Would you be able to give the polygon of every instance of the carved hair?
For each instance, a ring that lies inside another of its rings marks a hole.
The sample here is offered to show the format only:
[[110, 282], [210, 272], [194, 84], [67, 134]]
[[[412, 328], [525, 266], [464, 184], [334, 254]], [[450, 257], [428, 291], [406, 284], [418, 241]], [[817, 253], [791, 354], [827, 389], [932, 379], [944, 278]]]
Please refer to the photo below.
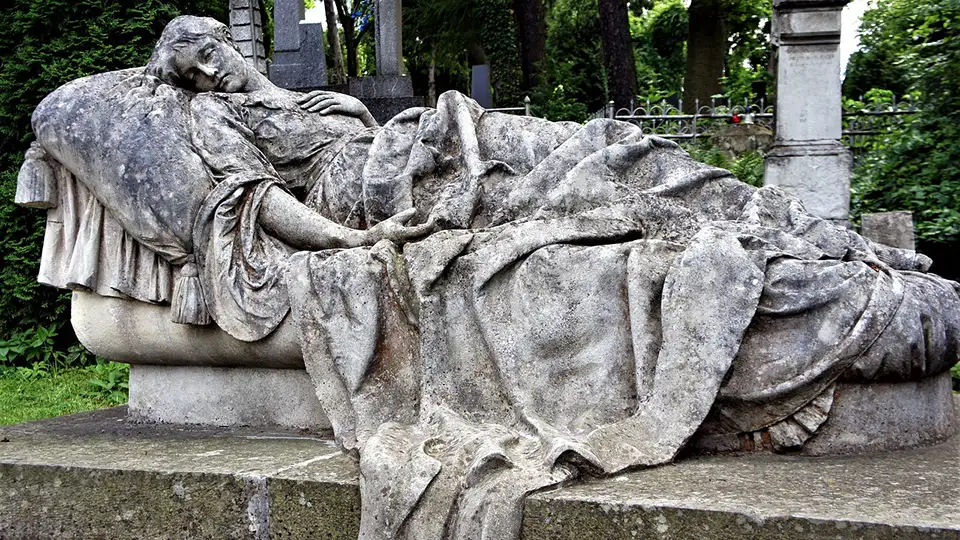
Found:
[[228, 27], [215, 19], [207, 17], [185, 16], [180, 16], [169, 22], [164, 29], [156, 45], [145, 70], [146, 74], [154, 76], [171, 85], [192, 89], [191, 82], [182, 78], [176, 67], [175, 60], [176, 52], [185, 45], [196, 43], [206, 38], [211, 38], [238, 50], [233, 40]]

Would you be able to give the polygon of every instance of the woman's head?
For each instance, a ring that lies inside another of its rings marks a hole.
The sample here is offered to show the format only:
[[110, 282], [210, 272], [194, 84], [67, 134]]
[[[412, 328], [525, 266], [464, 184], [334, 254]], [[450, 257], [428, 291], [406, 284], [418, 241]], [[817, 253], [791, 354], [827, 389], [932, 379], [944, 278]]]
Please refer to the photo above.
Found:
[[168, 23], [156, 45], [146, 69], [147, 74], [155, 76], [169, 84], [195, 91], [241, 92], [246, 87], [250, 76], [247, 64], [233, 42], [227, 27], [215, 19], [203, 17], [181, 16]]

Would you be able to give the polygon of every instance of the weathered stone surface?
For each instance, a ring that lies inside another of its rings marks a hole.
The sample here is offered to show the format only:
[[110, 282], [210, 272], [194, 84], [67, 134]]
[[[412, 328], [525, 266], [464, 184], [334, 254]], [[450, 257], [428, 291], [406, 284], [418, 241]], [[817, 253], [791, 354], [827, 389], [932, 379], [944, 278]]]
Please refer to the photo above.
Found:
[[841, 458], [809, 458], [771, 455], [692, 459], [667, 466], [569, 486], [530, 496], [524, 508], [523, 537], [562, 540], [653, 539], [736, 539], [779, 540], [821, 538], [863, 540], [954, 539], [960, 537], [960, 511], [955, 503], [960, 497], [960, 470], [956, 466], [959, 439], [953, 438], [951, 442], [924, 450]]
[[323, 26], [319, 23], [304, 23], [304, 0], [277, 0], [274, 5], [274, 54], [268, 70], [270, 80], [279, 87], [294, 90], [306, 90], [318, 88], [326, 85], [325, 46], [323, 36]]
[[304, 370], [290, 369], [184, 367], [133, 365], [130, 370], [129, 415], [132, 420], [144, 422], [222, 426], [247, 426], [328, 429], [330, 425], [317, 399], [312, 382]]
[[852, 165], [852, 157], [848, 149], [838, 143], [826, 145], [796, 145], [788, 146], [778, 145], [766, 155], [764, 178], [765, 185], [775, 186], [799, 198], [803, 203], [804, 207], [814, 215], [826, 219], [842, 221], [849, 219], [850, 192], [849, 185], [849, 172]]
[[912, 213], [905, 211], [861, 214], [861, 234], [865, 237], [878, 243], [898, 248], [911, 250], [915, 249], [914, 227]]
[[[0, 537], [16, 540], [44, 537], [69, 538], [307, 538], [356, 539], [361, 518], [356, 464], [317, 435], [287, 430], [224, 429], [136, 425], [125, 421], [122, 408], [0, 428]], [[840, 458], [820, 458], [762, 455], [686, 459], [672, 465], [578, 483], [529, 497], [524, 507], [523, 539], [658, 539], [691, 540], [737, 538], [804, 540], [815, 537], [850, 539], [952, 539], [960, 536], [960, 511], [954, 503], [960, 495], [960, 471], [956, 466], [960, 439], [921, 450]]]
[[940, 442], [957, 434], [960, 424], [955, 408], [950, 406], [952, 391], [952, 382], [949, 372], [915, 382], [856, 384], [843, 384], [838, 386], [830, 416], [823, 428], [803, 446], [802, 452], [810, 455], [843, 454], [900, 449]]

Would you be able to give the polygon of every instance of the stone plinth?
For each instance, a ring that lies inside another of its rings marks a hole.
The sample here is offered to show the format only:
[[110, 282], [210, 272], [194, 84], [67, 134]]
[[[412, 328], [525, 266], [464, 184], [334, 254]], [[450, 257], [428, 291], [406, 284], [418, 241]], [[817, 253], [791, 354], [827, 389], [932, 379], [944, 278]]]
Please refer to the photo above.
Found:
[[915, 242], [912, 212], [900, 211], [898, 212], [890, 212], [867, 214], [861, 215], [861, 234], [865, 237], [878, 243], [903, 249], [915, 250]]
[[765, 185], [774, 185], [799, 198], [806, 209], [818, 217], [845, 222], [849, 218], [850, 196], [850, 172], [852, 165], [852, 157], [848, 149], [838, 142], [833, 143], [811, 144], [776, 145], [765, 157], [764, 180]]
[[363, 102], [374, 117], [381, 125], [397, 114], [409, 108], [424, 106], [423, 97], [414, 96], [412, 82], [410, 77], [401, 75], [389, 75], [385, 76], [365, 77], [350, 78], [346, 92], [358, 98]]
[[778, 186], [798, 197], [812, 214], [827, 219], [845, 221], [849, 218], [849, 182], [852, 160], [849, 152], [840, 142], [842, 126], [840, 55], [841, 11], [847, 0], [774, 0], [774, 42], [779, 46], [777, 64], [777, 92], [775, 146], [768, 156], [765, 167], [765, 184]]
[[129, 418], [139, 422], [185, 424], [199, 424], [211, 426], [242, 426], [323, 429], [330, 429], [330, 424], [316, 396], [312, 381], [304, 370], [288, 369], [181, 367], [166, 366], [132, 365], [130, 373]]
[[[221, 429], [135, 425], [124, 420], [125, 411], [120, 408], [0, 428], [0, 537], [12, 539], [55, 538], [309, 538], [355, 539], [358, 533], [360, 508], [357, 466], [320, 434], [287, 430]], [[522, 539], [661, 539], [684, 540], [723, 539], [792, 540], [826, 538], [845, 540], [916, 539], [955, 539], [960, 537], [960, 468], [956, 467], [960, 438], [941, 445], [919, 450], [861, 456], [820, 458], [767, 455], [704, 457], [600, 480], [588, 480], [528, 497], [525, 505]]]

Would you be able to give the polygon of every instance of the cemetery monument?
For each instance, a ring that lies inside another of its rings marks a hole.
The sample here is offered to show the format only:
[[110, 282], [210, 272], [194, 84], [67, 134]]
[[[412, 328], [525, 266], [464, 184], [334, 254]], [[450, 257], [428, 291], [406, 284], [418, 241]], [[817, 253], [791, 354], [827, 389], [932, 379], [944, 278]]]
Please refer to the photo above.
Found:
[[[212, 19], [181, 17], [168, 24], [147, 66], [74, 80], [46, 97], [32, 116], [37, 140], [21, 170], [16, 202], [49, 212], [40, 281], [75, 291], [73, 320], [82, 341], [94, 352], [150, 370], [144, 380], [157, 393], [194, 392], [162, 379], [182, 381], [189, 366], [241, 393], [273, 392], [270, 415], [291, 405], [286, 421], [332, 426], [338, 448], [360, 463], [360, 538], [518, 538], [525, 496], [586, 474], [606, 476], [672, 462], [681, 453], [765, 450], [819, 455], [911, 447], [944, 441], [957, 431], [948, 372], [960, 351], [960, 285], [927, 273], [931, 260], [914, 252], [876, 244], [808, 209], [801, 200], [775, 187], [752, 188], [723, 170], [697, 163], [673, 142], [644, 135], [633, 125], [601, 118], [582, 125], [491, 113], [456, 91], [441, 95], [437, 107], [406, 110], [381, 127], [358, 99], [330, 92], [300, 94], [279, 88], [243, 59], [224, 26]], [[302, 368], [295, 376], [274, 376], [268, 368]], [[260, 376], [230, 377], [222, 367]], [[306, 384], [318, 403], [302, 396]]]

